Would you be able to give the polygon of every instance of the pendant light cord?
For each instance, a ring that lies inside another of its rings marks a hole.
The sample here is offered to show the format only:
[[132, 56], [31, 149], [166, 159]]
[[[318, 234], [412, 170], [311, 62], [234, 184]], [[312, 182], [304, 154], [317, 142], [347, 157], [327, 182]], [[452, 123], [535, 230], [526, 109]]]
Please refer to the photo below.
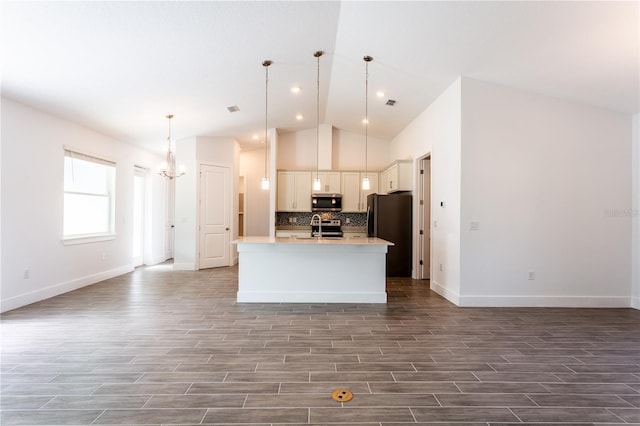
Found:
[[168, 119], [169, 123], [168, 141], [168, 151], [171, 152], [171, 129], [172, 131], [171, 122], [173, 116], [174, 115], [170, 114], [165, 117]]
[[317, 59], [317, 86], [316, 107], [317, 105], [316, 114], [316, 179], [319, 179], [319, 114], [320, 92], [320, 57], [322, 54], [322, 52], [316, 52], [315, 55]]
[[369, 80], [368, 66], [369, 62], [373, 60], [373, 58], [369, 56], [364, 56], [365, 66], [365, 177], [368, 178], [368, 125], [369, 121], [368, 114], [368, 78]]
[[269, 77], [268, 68], [272, 62], [268, 60], [265, 60], [262, 65], [265, 67], [265, 130], [264, 134], [265, 144], [264, 172], [264, 177], [267, 178], [267, 165], [268, 143], [268, 135], [267, 137], [268, 129], [268, 85]]

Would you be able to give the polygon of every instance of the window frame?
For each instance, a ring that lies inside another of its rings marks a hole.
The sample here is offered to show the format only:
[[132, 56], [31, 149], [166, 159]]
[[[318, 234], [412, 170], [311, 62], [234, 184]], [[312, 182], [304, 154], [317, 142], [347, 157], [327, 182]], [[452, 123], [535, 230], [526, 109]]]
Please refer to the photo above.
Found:
[[[63, 162], [63, 206], [62, 241], [64, 245], [70, 245], [112, 240], [116, 238], [116, 225], [115, 214], [116, 192], [116, 167], [117, 163], [100, 155], [91, 154], [75, 148], [64, 146]], [[108, 232], [93, 232], [82, 234], [65, 234], [64, 224], [66, 216], [67, 208], [65, 199], [67, 194], [106, 198], [108, 201]], [[86, 192], [75, 190], [67, 190], [65, 185], [66, 175], [66, 157], [72, 160], [80, 160], [108, 167], [107, 172], [110, 176], [105, 193], [90, 192]]]

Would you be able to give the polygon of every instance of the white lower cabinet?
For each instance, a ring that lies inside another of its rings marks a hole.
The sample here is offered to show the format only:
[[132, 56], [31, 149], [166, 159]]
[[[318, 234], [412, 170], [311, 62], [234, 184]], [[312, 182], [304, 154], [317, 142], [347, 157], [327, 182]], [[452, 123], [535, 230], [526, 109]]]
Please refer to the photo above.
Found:
[[310, 237], [311, 235], [311, 231], [310, 229], [305, 231], [295, 230], [276, 230], [276, 237]]
[[344, 227], [343, 229], [343, 237], [346, 238], [365, 238], [367, 237], [367, 233], [365, 232], [356, 232], [344, 231]]

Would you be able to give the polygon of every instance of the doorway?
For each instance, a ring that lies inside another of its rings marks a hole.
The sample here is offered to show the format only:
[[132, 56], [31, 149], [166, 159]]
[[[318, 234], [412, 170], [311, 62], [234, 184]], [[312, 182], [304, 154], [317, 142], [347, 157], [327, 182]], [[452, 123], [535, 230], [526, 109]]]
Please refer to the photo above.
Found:
[[144, 261], [145, 223], [145, 191], [147, 170], [138, 166], [134, 166], [133, 220], [132, 239], [132, 262], [134, 268], [143, 265]]
[[419, 188], [418, 192], [419, 202], [419, 227], [418, 258], [418, 279], [429, 280], [431, 272], [431, 155], [429, 154], [418, 160], [419, 179], [418, 177]]
[[201, 164], [200, 169], [200, 216], [199, 221], [200, 225], [199, 238], [199, 269], [218, 267], [230, 265], [230, 244], [231, 198], [231, 168], [213, 165]]

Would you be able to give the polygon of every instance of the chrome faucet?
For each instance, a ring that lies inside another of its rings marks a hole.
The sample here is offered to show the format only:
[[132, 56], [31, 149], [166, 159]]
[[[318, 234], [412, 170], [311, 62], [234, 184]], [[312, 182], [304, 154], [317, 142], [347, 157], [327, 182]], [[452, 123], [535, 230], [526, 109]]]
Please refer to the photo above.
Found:
[[[318, 214], [314, 214], [311, 219], [311, 225], [313, 225], [314, 221], [314, 220], [317, 216], [318, 224], [318, 238], [319, 240], [322, 236], [322, 220], [320, 215]], [[313, 235], [313, 230], [312, 233]]]

